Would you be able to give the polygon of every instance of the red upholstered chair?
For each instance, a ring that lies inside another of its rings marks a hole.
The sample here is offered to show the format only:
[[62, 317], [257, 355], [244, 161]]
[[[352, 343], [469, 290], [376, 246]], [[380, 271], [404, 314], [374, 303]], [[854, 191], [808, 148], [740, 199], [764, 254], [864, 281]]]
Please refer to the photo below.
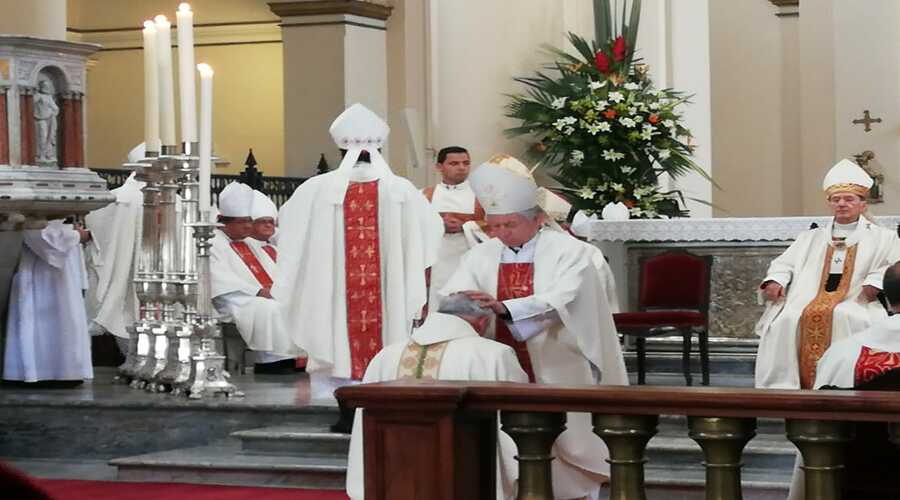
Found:
[[687, 385], [692, 385], [690, 362], [693, 333], [698, 334], [701, 363], [702, 385], [709, 385], [708, 324], [712, 256], [697, 256], [684, 251], [671, 251], [640, 259], [640, 273], [637, 312], [614, 313], [614, 320], [618, 331], [623, 335], [635, 337], [637, 354], [638, 384], [645, 384], [646, 338], [676, 334], [683, 336], [682, 367]]

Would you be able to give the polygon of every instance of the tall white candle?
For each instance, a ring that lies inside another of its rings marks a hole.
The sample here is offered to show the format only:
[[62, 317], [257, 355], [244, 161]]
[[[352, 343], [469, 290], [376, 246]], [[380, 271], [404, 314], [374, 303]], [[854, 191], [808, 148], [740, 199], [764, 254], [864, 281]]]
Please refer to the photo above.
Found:
[[158, 72], [156, 52], [156, 30], [154, 22], [149, 20], [144, 22], [143, 37], [144, 65], [144, 140], [146, 151], [160, 152], [159, 121], [159, 95]]
[[157, 42], [158, 52], [157, 56], [159, 71], [160, 127], [160, 138], [164, 146], [176, 146], [175, 127], [175, 113], [172, 59], [171, 38], [171, 24], [164, 15], [159, 15], [154, 18], [157, 32]]
[[176, 14], [179, 73], [179, 88], [181, 128], [182, 141], [190, 143], [197, 140], [195, 79], [193, 21], [193, 15], [189, 3], [181, 3]]
[[212, 150], [212, 114], [213, 70], [208, 64], [198, 64], [197, 69], [200, 74], [200, 116], [199, 139], [199, 207], [201, 211], [210, 209], [210, 205]]

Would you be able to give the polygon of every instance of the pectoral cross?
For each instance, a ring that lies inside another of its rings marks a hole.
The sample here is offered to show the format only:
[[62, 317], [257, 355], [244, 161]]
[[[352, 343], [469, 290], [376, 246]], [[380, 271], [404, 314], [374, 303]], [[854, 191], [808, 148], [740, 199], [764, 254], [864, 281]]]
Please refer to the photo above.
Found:
[[864, 124], [864, 132], [871, 132], [871, 123], [881, 123], [883, 119], [879, 118], [871, 118], [869, 110], [864, 110], [863, 117], [862, 119], [856, 119], [851, 122], [854, 124]]

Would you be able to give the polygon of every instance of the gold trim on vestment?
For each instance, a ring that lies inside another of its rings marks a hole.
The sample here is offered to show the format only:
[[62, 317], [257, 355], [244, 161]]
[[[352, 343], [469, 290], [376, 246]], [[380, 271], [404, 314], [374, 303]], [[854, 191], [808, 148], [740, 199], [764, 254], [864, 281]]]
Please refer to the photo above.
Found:
[[403, 350], [398, 368], [398, 379], [414, 379], [437, 380], [443, 356], [448, 343], [447, 341], [433, 344], [426, 346], [422, 346], [412, 341]]
[[800, 386], [803, 390], [812, 388], [815, 380], [817, 363], [831, 343], [834, 309], [846, 296], [849, 289], [856, 257], [857, 245], [848, 246], [840, 281], [836, 289], [831, 292], [826, 291], [826, 286], [830, 272], [834, 246], [829, 245], [826, 254], [818, 294], [804, 309], [800, 319], [798, 331], [798, 355]]

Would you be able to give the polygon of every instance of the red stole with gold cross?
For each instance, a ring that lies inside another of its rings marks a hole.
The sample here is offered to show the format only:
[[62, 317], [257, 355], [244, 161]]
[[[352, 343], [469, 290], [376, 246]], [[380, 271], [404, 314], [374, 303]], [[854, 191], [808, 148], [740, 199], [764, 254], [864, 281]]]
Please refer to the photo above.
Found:
[[257, 280], [262, 288], [270, 289], [273, 281], [247, 243], [243, 241], [232, 241], [230, 244], [231, 248], [235, 251]]
[[[498, 301], [527, 297], [534, 294], [533, 287], [534, 267], [533, 263], [501, 263], [499, 267], [497, 297]], [[530, 382], [534, 383], [536, 381], [526, 342], [520, 342], [514, 338], [504, 321], [496, 321], [496, 329], [495, 340], [509, 346], [514, 349], [520, 365], [527, 374]]]
[[379, 242], [378, 213], [378, 180], [369, 182], [351, 183], [348, 187], [343, 204], [347, 319], [347, 326], [351, 360], [351, 379], [361, 380], [369, 363], [382, 348], [382, 307]]

